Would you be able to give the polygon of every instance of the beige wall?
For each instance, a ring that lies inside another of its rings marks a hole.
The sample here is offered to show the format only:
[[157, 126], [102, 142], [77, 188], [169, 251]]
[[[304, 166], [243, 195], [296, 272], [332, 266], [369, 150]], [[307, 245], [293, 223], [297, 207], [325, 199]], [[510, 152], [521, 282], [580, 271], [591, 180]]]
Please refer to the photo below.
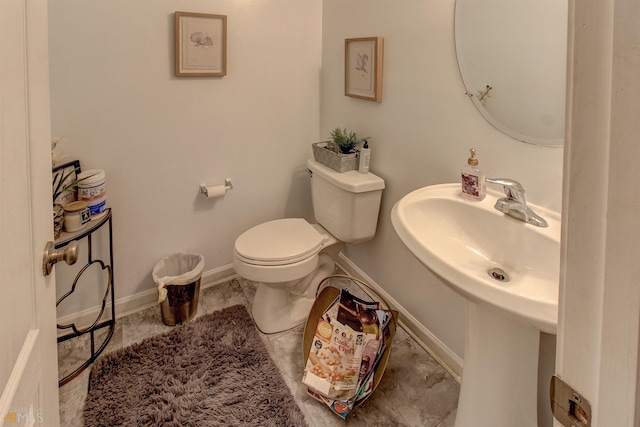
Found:
[[[305, 160], [311, 153], [310, 143], [318, 138], [319, 84], [321, 53], [321, 0], [236, 1], [118, 0], [54, 0], [49, 4], [51, 73], [52, 135], [67, 137], [59, 148], [73, 158], [80, 158], [84, 168], [103, 168], [107, 176], [107, 200], [114, 212], [114, 237], [116, 298], [120, 299], [154, 289], [150, 270], [163, 257], [183, 249], [204, 254], [208, 271], [232, 263], [232, 244], [238, 234], [261, 221], [288, 216], [308, 216], [310, 205]], [[176, 78], [173, 67], [173, 14], [176, 10], [228, 15], [228, 76], [221, 78]], [[80, 292], [58, 309], [61, 316], [96, 305], [100, 299], [95, 286], [86, 286], [96, 292]], [[221, 184], [228, 176], [236, 187], [222, 199], [206, 200], [199, 196], [199, 183]], [[60, 294], [68, 280], [58, 280]]]
[[[323, 53], [321, 131], [325, 136], [335, 126], [346, 126], [371, 137], [371, 171], [383, 177], [387, 185], [383, 195], [378, 234], [372, 242], [345, 248], [347, 257], [379, 284], [438, 339], [459, 356], [463, 356], [465, 325], [464, 300], [443, 285], [407, 251], [393, 230], [390, 220], [390, 211], [395, 202], [405, 194], [425, 185], [458, 181], [461, 167], [466, 163], [470, 147], [477, 148], [480, 165], [488, 176], [515, 178], [524, 185], [529, 201], [559, 210], [561, 203], [562, 169], [562, 149], [533, 146], [516, 141], [501, 134], [483, 119], [467, 97], [457, 68], [453, 32], [454, 0], [406, 0], [398, 3], [385, 0], [323, 0]], [[343, 96], [343, 52], [344, 38], [383, 36], [385, 45], [383, 102], [379, 104]]]
[[[50, 2], [51, 87], [53, 136], [66, 135], [62, 150], [82, 160], [84, 167], [106, 169], [109, 203], [114, 209], [116, 299], [126, 298], [154, 289], [150, 271], [161, 257], [183, 249], [202, 253], [206, 259], [205, 271], [230, 265], [233, 241], [246, 228], [273, 217], [309, 216], [310, 204], [304, 161], [311, 154], [310, 143], [325, 137], [336, 126], [348, 127], [371, 138], [371, 170], [386, 180], [377, 238], [370, 242], [345, 248], [345, 255], [396, 299], [421, 325], [457, 357], [464, 355], [464, 300], [445, 287], [406, 250], [393, 231], [389, 216], [393, 204], [407, 192], [425, 185], [457, 181], [470, 147], [475, 147], [486, 175], [516, 178], [526, 187], [529, 201], [559, 210], [561, 202], [562, 149], [537, 147], [517, 142], [496, 131], [480, 116], [465, 95], [456, 64], [453, 34], [454, 0], [285, 0], [253, 1], [101, 0], [97, 1], [57, 0]], [[229, 75], [221, 79], [173, 77], [172, 15], [175, 10], [227, 14], [229, 22]], [[343, 96], [343, 49], [345, 37], [384, 36], [385, 43], [383, 102], [379, 104]], [[236, 187], [223, 199], [206, 201], [197, 196], [199, 182], [220, 183], [229, 176]], [[59, 310], [61, 316], [95, 306], [95, 295], [88, 295]]]

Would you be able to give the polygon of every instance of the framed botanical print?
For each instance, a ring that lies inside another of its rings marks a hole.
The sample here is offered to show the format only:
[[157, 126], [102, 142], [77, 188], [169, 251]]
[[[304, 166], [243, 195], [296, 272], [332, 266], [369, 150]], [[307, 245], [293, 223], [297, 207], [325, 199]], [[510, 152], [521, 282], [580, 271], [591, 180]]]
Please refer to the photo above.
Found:
[[366, 38], [345, 39], [345, 96], [359, 98], [378, 102], [382, 101], [383, 37], [368, 37]]
[[226, 76], [227, 16], [199, 13], [175, 12], [174, 36], [175, 40], [175, 75], [180, 77], [189, 76], [199, 77], [206, 76]]

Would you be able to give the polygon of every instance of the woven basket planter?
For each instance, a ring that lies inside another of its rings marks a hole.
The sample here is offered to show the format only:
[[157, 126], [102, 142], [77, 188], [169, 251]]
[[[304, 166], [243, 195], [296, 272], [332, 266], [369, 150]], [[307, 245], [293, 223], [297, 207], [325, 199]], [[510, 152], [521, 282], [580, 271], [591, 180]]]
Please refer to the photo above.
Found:
[[339, 172], [344, 172], [358, 169], [358, 153], [346, 154], [336, 153], [331, 150], [326, 148], [330, 142], [327, 141], [312, 143], [313, 154], [316, 161], [325, 165]]

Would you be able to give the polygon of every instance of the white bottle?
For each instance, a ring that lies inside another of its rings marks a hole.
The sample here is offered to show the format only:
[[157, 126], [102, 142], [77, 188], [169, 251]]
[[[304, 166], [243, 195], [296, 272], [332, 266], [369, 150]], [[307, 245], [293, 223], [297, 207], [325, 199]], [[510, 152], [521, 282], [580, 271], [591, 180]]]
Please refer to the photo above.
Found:
[[478, 167], [478, 161], [475, 155], [475, 148], [470, 148], [471, 156], [468, 160], [468, 164], [463, 167], [461, 173], [462, 196], [470, 199], [479, 201], [484, 199], [486, 195], [485, 179], [485, 175]]
[[368, 142], [366, 139], [360, 151], [359, 168], [359, 172], [365, 174], [369, 172], [370, 156], [370, 149], [368, 146]]

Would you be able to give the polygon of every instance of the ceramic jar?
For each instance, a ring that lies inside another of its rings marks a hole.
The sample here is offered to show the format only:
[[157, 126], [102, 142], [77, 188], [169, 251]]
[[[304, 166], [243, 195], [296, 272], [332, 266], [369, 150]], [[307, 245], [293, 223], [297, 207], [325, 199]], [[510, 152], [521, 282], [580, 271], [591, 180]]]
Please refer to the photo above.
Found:
[[65, 215], [64, 222], [64, 229], [68, 232], [72, 232], [80, 230], [91, 218], [89, 206], [87, 202], [83, 201], [75, 201], [64, 206]]

